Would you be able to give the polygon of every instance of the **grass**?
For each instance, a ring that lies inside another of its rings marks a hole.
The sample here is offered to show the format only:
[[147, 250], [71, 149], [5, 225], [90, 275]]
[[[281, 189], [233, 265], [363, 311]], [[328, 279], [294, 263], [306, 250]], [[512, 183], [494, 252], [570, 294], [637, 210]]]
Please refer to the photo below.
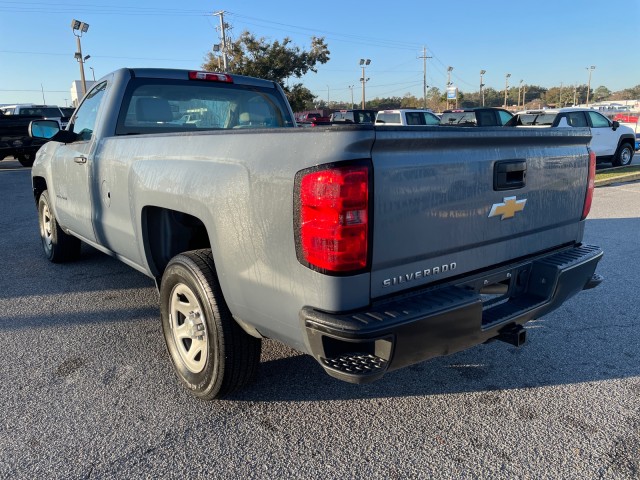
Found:
[[640, 165], [632, 165], [613, 169], [608, 169], [596, 172], [596, 180], [602, 180], [615, 178], [620, 177], [624, 178], [626, 176], [633, 174], [640, 174]]

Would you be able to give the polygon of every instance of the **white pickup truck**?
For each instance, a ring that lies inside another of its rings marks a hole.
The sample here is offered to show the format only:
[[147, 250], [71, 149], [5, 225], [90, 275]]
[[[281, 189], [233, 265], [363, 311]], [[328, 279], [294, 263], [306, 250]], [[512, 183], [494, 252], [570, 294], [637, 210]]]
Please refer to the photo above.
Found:
[[610, 162], [615, 166], [623, 166], [631, 163], [635, 151], [636, 135], [632, 129], [608, 118], [595, 110], [586, 108], [569, 107], [557, 109], [527, 110], [517, 113], [506, 126], [547, 127], [570, 128], [590, 128], [592, 136], [589, 146], [595, 153], [598, 162]]

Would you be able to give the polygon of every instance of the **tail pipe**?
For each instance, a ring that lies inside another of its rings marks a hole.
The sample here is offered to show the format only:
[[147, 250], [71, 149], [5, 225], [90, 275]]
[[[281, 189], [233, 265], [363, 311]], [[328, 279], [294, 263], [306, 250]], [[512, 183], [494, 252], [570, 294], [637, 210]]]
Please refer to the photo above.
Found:
[[526, 340], [526, 331], [522, 325], [516, 324], [512, 324], [500, 330], [497, 339], [515, 346], [518, 347], [522, 346]]

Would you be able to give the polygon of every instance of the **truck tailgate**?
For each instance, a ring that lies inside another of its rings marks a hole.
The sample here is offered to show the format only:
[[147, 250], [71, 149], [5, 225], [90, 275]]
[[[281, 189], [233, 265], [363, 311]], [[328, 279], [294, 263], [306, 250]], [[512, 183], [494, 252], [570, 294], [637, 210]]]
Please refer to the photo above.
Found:
[[590, 137], [589, 129], [575, 129], [558, 132], [552, 130], [499, 128], [458, 128], [437, 127], [417, 129], [377, 128], [372, 154], [374, 169], [374, 189], [371, 296], [376, 298], [517, 259], [565, 244], [581, 241], [585, 222], [580, 222], [587, 186], [589, 156], [587, 147]]

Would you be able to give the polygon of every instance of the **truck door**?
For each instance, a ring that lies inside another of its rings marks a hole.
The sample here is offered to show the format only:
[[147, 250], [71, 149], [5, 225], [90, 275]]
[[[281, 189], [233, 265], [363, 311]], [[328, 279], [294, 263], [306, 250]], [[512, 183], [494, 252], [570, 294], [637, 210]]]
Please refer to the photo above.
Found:
[[78, 136], [77, 140], [71, 143], [59, 145], [52, 163], [52, 169], [53, 187], [55, 195], [55, 211], [60, 223], [79, 236], [88, 241], [95, 241], [90, 184], [91, 167], [96, 144], [94, 132], [100, 104], [104, 96], [106, 81], [92, 88], [76, 112], [71, 128]]
[[594, 111], [595, 112], [587, 112], [591, 128], [592, 138], [590, 145], [597, 157], [603, 156], [614, 155], [618, 145], [618, 140], [619, 134], [613, 130], [611, 123], [606, 117], [599, 113]]

